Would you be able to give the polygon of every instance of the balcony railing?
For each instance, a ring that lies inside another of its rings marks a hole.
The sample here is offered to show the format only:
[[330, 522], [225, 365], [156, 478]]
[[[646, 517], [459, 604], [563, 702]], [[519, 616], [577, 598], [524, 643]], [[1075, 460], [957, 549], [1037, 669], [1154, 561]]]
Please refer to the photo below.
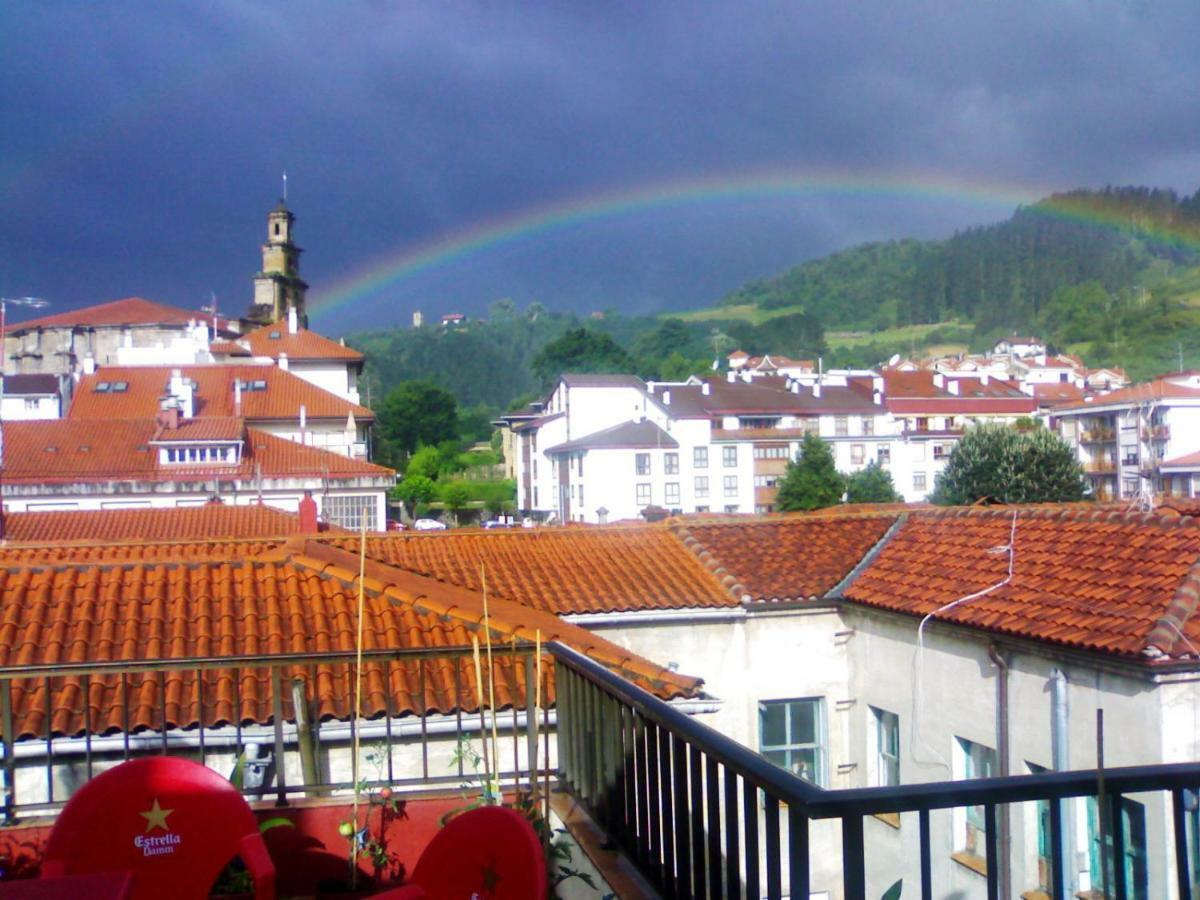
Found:
[[1082, 431], [1080, 437], [1080, 443], [1108, 443], [1114, 441], [1116, 436], [1113, 428], [1103, 427], [1100, 427]]
[[1108, 459], [1100, 459], [1091, 461], [1085, 464], [1084, 471], [1090, 474], [1110, 474], [1116, 471], [1115, 461]]
[[1140, 436], [1143, 441], [1156, 441], [1169, 439], [1170, 435], [1170, 427], [1165, 424], [1144, 426], [1140, 431]]
[[[1111, 799], [1113, 859], [1124, 858], [1123, 796], [1137, 792], [1167, 792], [1171, 798], [1175, 885], [1180, 897], [1192, 897], [1184, 792], [1200, 785], [1200, 764], [1168, 765], [1035, 775], [846, 790], [823, 790], [767, 762], [765, 758], [674, 709], [571, 650], [555, 646], [560, 776], [614, 842], [660, 892], [669, 897], [749, 897], [809, 897], [814, 856], [810, 844], [810, 824], [829, 819], [840, 822], [842, 886], [846, 900], [866, 900], [865, 818], [878, 814], [918, 813], [920, 898], [933, 897], [930, 812], [957, 807], [983, 807], [987, 892], [990, 900], [1000, 897], [1001, 855], [998, 820], [1007, 804], [1049, 800], [1050, 895], [1065, 899], [1064, 838], [1064, 799], [1105, 794]], [[1123, 865], [1115, 865], [1115, 897], [1126, 897], [1130, 889]]]

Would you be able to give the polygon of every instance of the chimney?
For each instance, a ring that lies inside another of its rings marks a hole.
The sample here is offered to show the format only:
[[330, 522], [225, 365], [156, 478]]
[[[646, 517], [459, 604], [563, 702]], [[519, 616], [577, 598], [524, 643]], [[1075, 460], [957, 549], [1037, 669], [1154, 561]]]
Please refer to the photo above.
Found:
[[180, 423], [181, 413], [177, 399], [173, 397], [164, 397], [160, 402], [160, 410], [157, 417], [157, 422], [159, 426], [165, 430], [174, 430], [178, 429]]
[[654, 395], [656, 388], [656, 382], [652, 380], [647, 381], [647, 390], [649, 394]]
[[236, 417], [241, 417], [242, 413], [242, 383], [240, 379], [234, 378], [234, 412]]
[[875, 390], [873, 393], [873, 403], [876, 405], [881, 405], [883, 396], [881, 391]]
[[86, 375], [94, 374], [96, 370], [96, 363], [94, 357], [89, 353], [84, 357], [82, 365], [83, 365], [83, 373]]
[[933, 376], [933, 383], [936, 388], [944, 388], [945, 384], [945, 376], [940, 372], [936, 372]]
[[701, 384], [701, 392], [703, 396], [711, 396], [711, 384], [706, 381]]
[[298, 508], [299, 516], [299, 532], [305, 534], [317, 533], [319, 530], [317, 502], [313, 499], [311, 490], [306, 490], [304, 497], [300, 500]]
[[959, 379], [949, 379], [946, 386], [951, 395], [952, 394], [958, 397], [960, 388]]
[[181, 369], [172, 369], [169, 384], [169, 392], [178, 402], [179, 410], [181, 417], [191, 419], [194, 415], [194, 400], [192, 383], [190, 379], [183, 376]]
[[278, 359], [278, 367], [285, 371], [289, 371], [289, 360], [286, 352], [280, 352]]
[[294, 335], [298, 333], [298, 317], [297, 312], [294, 306], [288, 308], [288, 333]]
[[299, 409], [299, 425], [301, 433], [301, 443], [304, 444], [304, 433], [306, 426], [306, 404], [300, 404]]
[[985, 387], [989, 385], [990, 377], [988, 373], [984, 372], [980, 375], [981, 386]]
[[821, 382], [822, 381], [818, 380], [812, 384], [812, 396], [815, 398], [821, 398], [822, 387]]
[[873, 390], [878, 393], [882, 393], [885, 388], [884, 378], [880, 375], [872, 375], [872, 382]]
[[671, 393], [669, 390], [665, 390], [662, 396], [662, 400], [663, 404], [669, 406], [671, 401]]
[[735, 383], [737, 379], [737, 374], [735, 370], [730, 370], [727, 374], [727, 381], [730, 383]]

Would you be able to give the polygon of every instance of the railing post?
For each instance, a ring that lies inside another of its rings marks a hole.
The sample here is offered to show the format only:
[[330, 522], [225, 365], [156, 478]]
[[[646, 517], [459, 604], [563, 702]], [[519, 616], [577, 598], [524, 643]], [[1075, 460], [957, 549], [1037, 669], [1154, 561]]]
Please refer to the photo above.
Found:
[[281, 666], [275, 665], [270, 667], [272, 692], [272, 710], [274, 741], [275, 769], [277, 790], [276, 807], [288, 806], [286, 784], [283, 727], [283, 702], [281, 676]]
[[998, 843], [996, 805], [990, 802], [984, 805], [985, 827], [985, 848], [987, 891], [989, 900], [1000, 900], [999, 881], [999, 873], [1000, 863], [998, 851]]
[[531, 796], [536, 795], [538, 776], [536, 762], [538, 755], [538, 743], [539, 729], [538, 712], [535, 706], [536, 694], [536, 664], [533, 654], [527, 654], [524, 659], [525, 673], [526, 746], [529, 781]]
[[861, 815], [851, 814], [842, 818], [843, 846], [842, 850], [844, 895], [847, 900], [865, 900], [865, 869], [863, 821]]
[[758, 789], [748, 778], [742, 777], [742, 804], [744, 835], [744, 847], [743, 858], [745, 866], [744, 894], [747, 900], [757, 900], [761, 896], [760, 889], [759, 841], [758, 820]]
[[1116, 900], [1127, 900], [1127, 883], [1124, 863], [1125, 849], [1125, 838], [1123, 817], [1124, 799], [1120, 793], [1113, 792], [1110, 796], [1111, 827], [1113, 850], [1111, 857], [1113, 862], [1114, 888]]
[[12, 682], [11, 678], [4, 678], [0, 687], [0, 727], [2, 731], [5, 782], [4, 789], [3, 808], [5, 823], [11, 825], [16, 821], [15, 812], [16, 803], [15, 764], [15, 740], [11, 692]]
[[[932, 900], [932, 876], [931, 853], [930, 814], [929, 809], [920, 809], [919, 813], [918, 828], [919, 826], [920, 887], [922, 900]], [[1057, 898], [1062, 896], [1060, 892], [1053, 895]]]
[[1174, 848], [1177, 884], [1180, 900], [1185, 900], [1191, 896], [1191, 883], [1189, 869], [1189, 852], [1187, 844], [1187, 816], [1184, 801], [1183, 789], [1176, 788], [1172, 793]]
[[789, 897], [806, 898], [810, 895], [810, 876], [809, 819], [796, 804], [791, 804], [788, 808], [789, 858]]
[[768, 794], [765, 801], [765, 830], [767, 889], [769, 898], [782, 896], [782, 869], [780, 847], [780, 806], [778, 798]]

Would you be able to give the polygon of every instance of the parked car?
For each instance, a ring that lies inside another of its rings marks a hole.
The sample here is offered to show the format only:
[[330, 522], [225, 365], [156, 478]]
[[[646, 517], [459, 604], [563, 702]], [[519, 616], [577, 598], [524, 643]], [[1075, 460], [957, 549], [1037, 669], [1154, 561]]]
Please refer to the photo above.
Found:
[[445, 530], [448, 526], [444, 523], [435, 519], [423, 518], [419, 518], [413, 524], [413, 529], [421, 531], [430, 531]]
[[484, 522], [483, 528], [488, 529], [505, 529], [515, 527], [513, 522], [503, 520], [495, 519]]

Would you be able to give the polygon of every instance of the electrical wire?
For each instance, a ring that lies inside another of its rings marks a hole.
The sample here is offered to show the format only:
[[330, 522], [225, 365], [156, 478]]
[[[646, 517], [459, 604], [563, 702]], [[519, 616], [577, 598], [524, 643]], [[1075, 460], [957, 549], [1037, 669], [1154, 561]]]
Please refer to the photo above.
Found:
[[[924, 646], [924, 630], [930, 620], [961, 605], [988, 595], [1010, 583], [1013, 579], [1015, 560], [1015, 538], [1018, 516], [1018, 512], [1014, 510], [1012, 518], [1009, 544], [990, 548], [989, 553], [1008, 552], [1007, 574], [1003, 579], [983, 589], [958, 598], [928, 613], [920, 622], [917, 633], [917, 643], [912, 663], [914, 684], [910, 736], [910, 754], [915, 764], [925, 767], [941, 766], [949, 772], [953, 769], [948, 761], [922, 738], [920, 730]], [[927, 750], [930, 758], [923, 760], [918, 756], [918, 747]]]

